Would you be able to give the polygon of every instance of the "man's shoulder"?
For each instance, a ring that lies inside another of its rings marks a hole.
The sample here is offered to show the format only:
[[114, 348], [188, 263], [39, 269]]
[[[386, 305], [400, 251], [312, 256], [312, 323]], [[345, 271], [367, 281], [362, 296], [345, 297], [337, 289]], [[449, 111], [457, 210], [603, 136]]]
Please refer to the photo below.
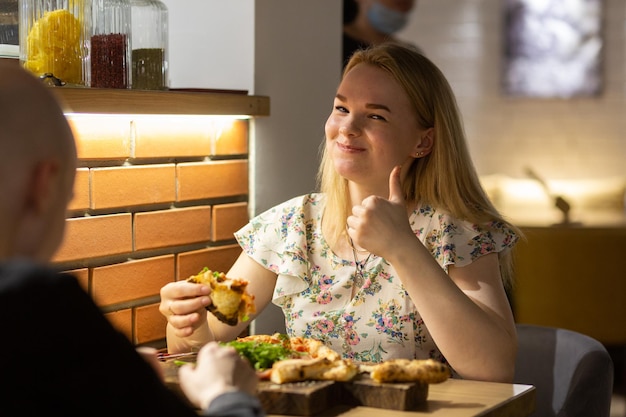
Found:
[[20, 290], [20, 288], [36, 286], [44, 286], [67, 285], [67, 283], [75, 281], [75, 278], [69, 275], [61, 273], [49, 267], [29, 260], [17, 259], [0, 264], [0, 292]]

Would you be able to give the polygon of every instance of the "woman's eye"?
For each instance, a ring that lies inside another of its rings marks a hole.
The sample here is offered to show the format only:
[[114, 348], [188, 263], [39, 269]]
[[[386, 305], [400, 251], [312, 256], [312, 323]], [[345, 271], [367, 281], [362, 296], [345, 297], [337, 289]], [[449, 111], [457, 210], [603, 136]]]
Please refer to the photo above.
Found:
[[338, 105], [336, 107], [335, 105], [335, 110], [340, 111], [338, 112], [348, 113], [348, 111], [345, 107]]
[[374, 114], [370, 115], [370, 119], [371, 118], [375, 120], [379, 120], [386, 121], [386, 119], [382, 116], [377, 114]]

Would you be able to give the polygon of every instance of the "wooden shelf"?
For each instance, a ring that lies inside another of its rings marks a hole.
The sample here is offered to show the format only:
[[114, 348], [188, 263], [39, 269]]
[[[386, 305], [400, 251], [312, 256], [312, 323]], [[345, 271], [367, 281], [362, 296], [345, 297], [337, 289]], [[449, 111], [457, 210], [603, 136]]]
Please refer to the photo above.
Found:
[[238, 93], [183, 91], [176, 90], [166, 91], [130, 90], [60, 87], [50, 87], [63, 103], [66, 112], [81, 113], [114, 114], [161, 114], [194, 115], [229, 115], [270, 116], [270, 106], [269, 97], [263, 96], [254, 96]]

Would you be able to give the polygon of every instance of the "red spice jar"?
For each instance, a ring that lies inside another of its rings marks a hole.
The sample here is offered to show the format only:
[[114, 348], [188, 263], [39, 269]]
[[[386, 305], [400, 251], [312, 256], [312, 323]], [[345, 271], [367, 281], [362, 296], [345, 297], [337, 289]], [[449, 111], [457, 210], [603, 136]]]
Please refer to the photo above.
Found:
[[132, 29], [131, 20], [131, 6], [129, 0], [93, 0], [92, 7], [93, 23], [90, 50], [90, 86], [96, 88], [109, 88], [126, 89], [131, 87], [131, 33]]

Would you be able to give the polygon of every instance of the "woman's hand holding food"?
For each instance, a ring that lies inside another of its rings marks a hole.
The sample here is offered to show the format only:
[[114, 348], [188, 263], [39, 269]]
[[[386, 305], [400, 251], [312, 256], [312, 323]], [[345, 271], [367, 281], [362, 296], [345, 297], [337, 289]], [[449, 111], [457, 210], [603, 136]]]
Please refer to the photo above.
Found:
[[[211, 299], [209, 295], [211, 291], [210, 287], [206, 285], [200, 285], [184, 281], [176, 281], [168, 284], [161, 288], [160, 294], [161, 300], [159, 311], [168, 319], [168, 335], [172, 335], [178, 338], [187, 338], [200, 329], [206, 326], [208, 331], [206, 307], [211, 304]], [[203, 344], [208, 340], [203, 340]]]

